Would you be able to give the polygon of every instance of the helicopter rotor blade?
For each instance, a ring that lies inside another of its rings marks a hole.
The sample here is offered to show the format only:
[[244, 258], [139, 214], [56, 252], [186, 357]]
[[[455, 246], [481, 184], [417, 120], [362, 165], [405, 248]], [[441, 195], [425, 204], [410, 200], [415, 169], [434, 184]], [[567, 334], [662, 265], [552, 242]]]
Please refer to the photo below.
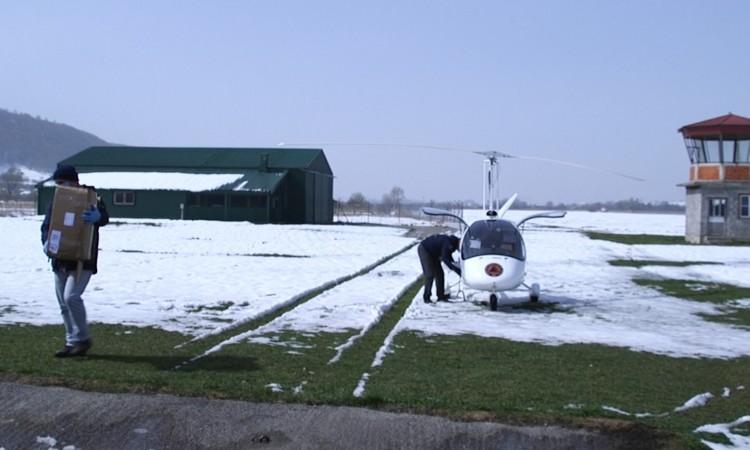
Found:
[[336, 142], [314, 141], [300, 141], [296, 142], [281, 142], [276, 145], [279, 146], [302, 145], [350, 146], [361, 146], [384, 147], [406, 147], [426, 149], [431, 149], [453, 151], [464, 153], [472, 153], [483, 154], [482, 152], [461, 148], [442, 146], [416, 144], [398, 143], [372, 143], [350, 142]]
[[399, 143], [360, 143], [338, 142], [320, 142], [280, 142], [277, 146], [302, 145], [353, 146], [397, 147], [405, 147], [451, 151], [466, 153], [471, 153], [483, 156], [494, 162], [499, 158], [530, 160], [557, 164], [602, 173], [607, 173], [630, 179], [636, 181], [645, 182], [645, 179], [620, 172], [585, 165], [581, 164], [546, 158], [530, 156], [521, 156], [493, 150], [489, 151], [485, 150], [476, 150], [465, 148], [417, 144]]
[[558, 164], [581, 169], [604, 173], [608, 173], [636, 181], [645, 182], [645, 179], [638, 177], [615, 171], [574, 163], [552, 159], [546, 158], [527, 156], [514, 156], [518, 159], [538, 161]]

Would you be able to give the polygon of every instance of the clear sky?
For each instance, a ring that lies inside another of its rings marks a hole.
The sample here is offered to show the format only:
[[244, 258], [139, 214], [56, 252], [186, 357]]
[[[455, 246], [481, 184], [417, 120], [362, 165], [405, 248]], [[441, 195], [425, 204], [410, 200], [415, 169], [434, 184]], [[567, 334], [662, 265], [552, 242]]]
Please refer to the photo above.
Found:
[[[517, 191], [521, 199], [537, 202], [616, 200], [634, 197], [649, 201], [682, 201], [685, 189], [675, 186], [687, 179], [689, 165], [678, 127], [731, 112], [750, 117], [750, 1], [677, 1], [254, 1], [0, 1], [0, 108], [36, 115], [83, 129], [113, 143], [158, 146], [274, 146], [280, 142], [405, 143], [489, 150], [561, 160], [629, 173], [648, 180], [642, 183], [598, 173], [533, 161], [505, 160], [501, 180], [503, 196]], [[376, 199], [398, 184], [409, 198], [420, 200], [481, 199], [481, 157], [467, 153], [413, 148], [408, 147], [323, 146], [336, 176], [334, 197], [345, 200], [355, 191]]]

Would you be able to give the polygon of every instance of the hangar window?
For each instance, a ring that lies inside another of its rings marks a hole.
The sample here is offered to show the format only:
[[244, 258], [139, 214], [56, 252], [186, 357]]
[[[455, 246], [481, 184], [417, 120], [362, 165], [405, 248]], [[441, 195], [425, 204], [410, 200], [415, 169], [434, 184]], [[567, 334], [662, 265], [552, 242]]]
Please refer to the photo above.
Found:
[[119, 206], [131, 206], [135, 205], [135, 193], [132, 191], [115, 191], [113, 195], [113, 204]]
[[744, 194], [739, 196], [740, 209], [739, 207], [740, 214], [740, 218], [750, 218], [750, 195]]

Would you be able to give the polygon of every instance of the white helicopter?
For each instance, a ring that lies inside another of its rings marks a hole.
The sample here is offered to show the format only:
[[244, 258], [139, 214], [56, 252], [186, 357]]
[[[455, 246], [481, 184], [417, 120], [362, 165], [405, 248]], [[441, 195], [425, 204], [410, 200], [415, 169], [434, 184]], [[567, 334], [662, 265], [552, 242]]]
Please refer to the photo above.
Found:
[[[541, 290], [538, 283], [526, 284], [526, 249], [520, 229], [529, 220], [541, 218], [563, 218], [567, 213], [563, 211], [544, 212], [532, 214], [515, 223], [502, 218], [517, 198], [517, 192], [508, 198], [503, 205], [499, 207], [499, 159], [504, 158], [522, 159], [540, 161], [612, 174], [638, 181], [646, 181], [641, 178], [610, 170], [605, 170], [584, 165], [551, 159], [526, 156], [519, 156], [496, 151], [473, 151], [467, 149], [427, 145], [373, 143], [308, 142], [297, 142], [296, 145], [339, 145], [354, 146], [407, 147], [475, 153], [484, 156], [483, 205], [487, 218], [468, 224], [461, 217], [442, 209], [426, 207], [421, 209], [427, 215], [452, 217], [460, 222], [462, 235], [459, 246], [459, 260], [461, 271], [460, 282], [468, 288], [490, 292], [489, 305], [491, 310], [498, 310], [498, 293], [514, 290], [523, 285], [527, 290], [530, 302], [538, 302]], [[282, 142], [279, 146], [290, 144]]]
[[567, 213], [563, 211], [544, 212], [530, 215], [516, 223], [502, 218], [517, 198], [517, 194], [513, 194], [499, 209], [498, 187], [499, 173], [499, 158], [512, 156], [498, 152], [475, 152], [486, 157], [484, 164], [485, 171], [484, 184], [483, 207], [486, 211], [486, 219], [474, 221], [470, 226], [460, 217], [446, 210], [428, 207], [421, 208], [425, 214], [433, 216], [447, 216], [458, 220], [463, 230], [459, 246], [459, 260], [461, 271], [461, 282], [468, 288], [490, 292], [489, 305], [491, 310], [498, 310], [498, 292], [514, 290], [522, 285], [528, 289], [530, 302], [538, 302], [540, 294], [539, 283], [525, 284], [526, 268], [526, 250], [520, 227], [527, 221], [538, 218], [563, 218]]

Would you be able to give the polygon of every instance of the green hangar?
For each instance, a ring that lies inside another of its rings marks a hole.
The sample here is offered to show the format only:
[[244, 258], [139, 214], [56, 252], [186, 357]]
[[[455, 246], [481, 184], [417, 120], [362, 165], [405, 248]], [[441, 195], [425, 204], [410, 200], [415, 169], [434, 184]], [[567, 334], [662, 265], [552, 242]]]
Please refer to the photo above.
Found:
[[[255, 223], [324, 224], [333, 222], [333, 174], [322, 149], [284, 148], [184, 148], [113, 146], [95, 146], [82, 151], [58, 163], [76, 166], [81, 184], [94, 186], [107, 205], [110, 216], [125, 218], [155, 218], [197, 220], [248, 221]], [[50, 180], [38, 185], [38, 212], [43, 215], [54, 193], [54, 182]]]

